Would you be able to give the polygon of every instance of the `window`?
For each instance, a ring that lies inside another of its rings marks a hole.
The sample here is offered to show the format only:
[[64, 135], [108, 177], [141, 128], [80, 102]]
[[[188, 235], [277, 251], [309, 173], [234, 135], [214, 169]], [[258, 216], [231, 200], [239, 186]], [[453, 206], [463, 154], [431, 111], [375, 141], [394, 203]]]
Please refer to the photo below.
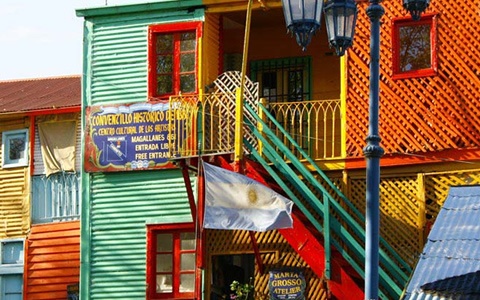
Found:
[[393, 19], [393, 78], [396, 79], [416, 77], [420, 77], [436, 75], [437, 64], [436, 59], [436, 15], [432, 14], [428, 15], [424, 15], [419, 21], [415, 21], [410, 18]]
[[2, 168], [10, 168], [24, 166], [28, 166], [28, 129], [20, 129], [22, 130], [7, 131], [2, 133]]
[[197, 93], [197, 80], [196, 76], [197, 70], [198, 40], [201, 35], [201, 22], [186, 22], [184, 23], [154, 25], [149, 27], [149, 98], [167, 99], [168, 96], [180, 94]]
[[77, 220], [80, 216], [80, 209], [81, 155], [81, 135], [80, 114], [76, 113], [67, 113], [69, 114], [44, 115], [36, 117], [35, 133], [33, 147], [34, 168], [31, 185], [31, 197], [32, 201], [31, 210], [32, 223], [35, 224], [52, 222]]
[[23, 283], [24, 249], [24, 241], [20, 239], [12, 239], [10, 240], [1, 240], [0, 245], [0, 299], [13, 300], [21, 300], [22, 298]]
[[252, 62], [251, 67], [251, 76], [253, 81], [258, 81], [260, 89], [260, 97], [265, 98], [270, 102], [292, 102], [309, 100], [311, 95], [310, 86], [310, 58], [306, 57], [293, 58], [272, 60], [256, 61]]
[[147, 227], [147, 291], [148, 299], [193, 298], [195, 289], [195, 277], [196, 255], [195, 249], [196, 241], [192, 224], [176, 224], [170, 227], [156, 225]]

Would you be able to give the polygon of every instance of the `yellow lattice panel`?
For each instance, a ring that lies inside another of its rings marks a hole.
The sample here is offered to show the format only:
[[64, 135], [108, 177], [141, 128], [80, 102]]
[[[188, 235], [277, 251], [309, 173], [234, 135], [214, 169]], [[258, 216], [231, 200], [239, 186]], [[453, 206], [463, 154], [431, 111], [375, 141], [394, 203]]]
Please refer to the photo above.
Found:
[[426, 198], [426, 208], [427, 220], [429, 223], [433, 223], [441, 208], [447, 196], [451, 186], [468, 185], [476, 185], [480, 184], [480, 170], [468, 170], [470, 171], [442, 173], [433, 173], [425, 174]]
[[[406, 175], [385, 176], [381, 178], [380, 189], [380, 234], [412, 268], [415, 264], [424, 246], [425, 239], [429, 228], [433, 223], [440, 210], [447, 196], [451, 186], [470, 185], [480, 184], [480, 170], [463, 170], [451, 172], [417, 173], [417, 175], [405, 176]], [[347, 185], [349, 198], [360, 211], [365, 214], [365, 196], [366, 186], [364, 177], [350, 177]]]

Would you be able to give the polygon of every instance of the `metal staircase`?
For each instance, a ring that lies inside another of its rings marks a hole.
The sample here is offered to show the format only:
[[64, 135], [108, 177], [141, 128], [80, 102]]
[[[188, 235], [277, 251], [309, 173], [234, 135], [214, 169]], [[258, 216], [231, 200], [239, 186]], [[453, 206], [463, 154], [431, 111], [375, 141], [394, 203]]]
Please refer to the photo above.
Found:
[[[319, 232], [323, 234], [323, 238], [319, 238], [315, 233], [311, 233], [311, 237], [322, 243], [323, 252], [320, 257], [325, 261], [323, 272], [318, 276], [324, 276], [331, 281], [331, 287], [340, 284], [337, 288], [339, 293], [343, 290], [348, 290], [348, 286], [341, 286], [345, 279], [341, 280], [332, 270], [337, 268], [341, 261], [346, 261], [363, 279], [365, 255], [364, 244], [365, 239], [364, 222], [364, 217], [359, 211], [306, 153], [296, 143], [262, 104], [258, 104], [258, 108], [276, 127], [277, 135], [280, 128], [281, 136], [277, 136], [258, 115], [250, 104], [245, 104], [245, 109], [249, 116], [254, 116], [256, 124], [249, 119], [244, 120], [248, 129], [258, 140], [261, 145], [261, 152], [244, 138], [244, 145], [248, 150], [251, 158], [260, 163], [274, 181], [295, 204], [308, 221]], [[412, 268], [381, 238], [380, 253], [380, 290], [379, 294], [382, 299], [399, 299]], [[309, 257], [316, 251], [303, 251], [297, 247], [301, 256], [307, 261], [318, 261], [319, 257]], [[302, 162], [286, 146], [282, 147], [284, 138], [295, 146], [295, 150], [302, 155]], [[292, 235], [286, 238], [290, 243], [300, 245], [294, 238], [295, 234], [285, 233]], [[306, 226], [296, 227], [303, 232]], [[347, 296], [342, 299], [354, 299]], [[340, 268], [345, 273], [347, 268]], [[342, 257], [340, 261], [337, 254]], [[297, 223], [302, 220], [297, 218]], [[332, 262], [336, 264], [334, 268]], [[354, 281], [352, 277], [348, 279]]]

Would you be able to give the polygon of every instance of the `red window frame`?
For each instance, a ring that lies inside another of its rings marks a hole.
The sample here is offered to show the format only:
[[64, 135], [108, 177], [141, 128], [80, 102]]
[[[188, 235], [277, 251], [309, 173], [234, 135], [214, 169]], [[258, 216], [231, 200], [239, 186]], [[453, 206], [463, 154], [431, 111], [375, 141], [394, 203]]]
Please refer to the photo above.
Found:
[[[436, 52], [437, 44], [437, 22], [436, 18], [437, 14], [423, 14], [420, 20], [416, 21], [412, 20], [411, 17], [406, 17], [393, 19], [392, 24], [392, 45], [393, 75], [393, 79], [400, 79], [420, 77], [433, 76], [437, 74], [437, 56]], [[406, 26], [420, 26], [423, 25], [430, 25], [430, 68], [419, 69], [408, 71], [401, 71], [400, 68], [400, 28]]]
[[169, 96], [178, 94], [180, 91], [180, 51], [179, 40], [175, 40], [174, 45], [173, 60], [173, 93], [158, 95], [157, 92], [157, 69], [156, 36], [162, 34], [172, 34], [174, 35], [194, 31], [196, 36], [195, 57], [195, 86], [193, 94], [198, 92], [198, 70], [199, 40], [202, 35], [202, 22], [181, 22], [183, 23], [165, 24], [158, 24], [149, 26], [148, 31], [148, 98], [151, 100], [166, 100]]
[[[180, 258], [181, 254], [190, 253], [196, 253], [195, 249], [191, 250], [182, 250], [180, 243], [181, 241], [180, 234], [185, 233], [194, 233], [194, 227], [193, 223], [179, 223], [181, 224], [158, 225], [147, 225], [147, 266], [146, 270], [147, 280], [147, 300], [162, 299], [194, 299], [196, 285], [194, 285], [194, 291], [190, 292], [180, 292], [180, 274], [192, 274], [196, 277], [195, 268], [191, 270], [180, 270]], [[172, 264], [173, 268], [172, 273], [172, 293], [156, 293], [156, 282], [157, 246], [157, 234], [173, 234]]]

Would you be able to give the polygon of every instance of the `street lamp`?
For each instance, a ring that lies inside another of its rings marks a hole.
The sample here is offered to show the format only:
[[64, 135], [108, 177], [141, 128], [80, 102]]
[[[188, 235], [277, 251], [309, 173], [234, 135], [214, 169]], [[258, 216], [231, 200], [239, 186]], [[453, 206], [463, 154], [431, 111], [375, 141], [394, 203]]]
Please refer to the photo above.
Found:
[[343, 56], [346, 50], [352, 45], [353, 39], [357, 16], [357, 8], [354, 0], [328, 0], [324, 9], [326, 28], [329, 41], [330, 47], [335, 49], [337, 55]]
[[[367, 143], [363, 151], [366, 159], [366, 184], [365, 265], [365, 300], [378, 299], [379, 271], [379, 232], [380, 158], [384, 152], [380, 145], [379, 121], [380, 41], [380, 20], [384, 13], [384, 8], [380, 5], [381, 0], [369, 0], [370, 3], [366, 11], [370, 21], [370, 80], [369, 103], [369, 131], [366, 139]], [[335, 48], [337, 55], [343, 55], [352, 44], [357, 11], [355, 0], [326, 0], [325, 17], [330, 46]], [[317, 15], [320, 5], [319, 1], [309, 0], [282, 0], [288, 30], [293, 32], [298, 35], [294, 30], [299, 30], [300, 34], [305, 31], [305, 27], [310, 28], [311, 20], [303, 25], [299, 16], [303, 16], [309, 6], [315, 5], [315, 11], [316, 21], [322, 17]], [[429, 0], [403, 0], [404, 8], [408, 10], [414, 20], [418, 20], [429, 4]], [[302, 14], [295, 14], [291, 13], [294, 9]], [[305, 49], [307, 44], [301, 46]], [[315, 25], [317, 30], [320, 25]], [[311, 34], [308, 40], [310, 42]]]
[[421, 16], [421, 13], [425, 11], [429, 4], [430, 0], [403, 0], [403, 5], [406, 10], [409, 11], [413, 20], [419, 20]]
[[312, 37], [320, 27], [322, 13], [324, 0], [282, 0], [283, 9], [286, 23], [287, 31], [295, 35], [298, 45], [301, 46], [303, 51], [305, 51], [310, 42]]

